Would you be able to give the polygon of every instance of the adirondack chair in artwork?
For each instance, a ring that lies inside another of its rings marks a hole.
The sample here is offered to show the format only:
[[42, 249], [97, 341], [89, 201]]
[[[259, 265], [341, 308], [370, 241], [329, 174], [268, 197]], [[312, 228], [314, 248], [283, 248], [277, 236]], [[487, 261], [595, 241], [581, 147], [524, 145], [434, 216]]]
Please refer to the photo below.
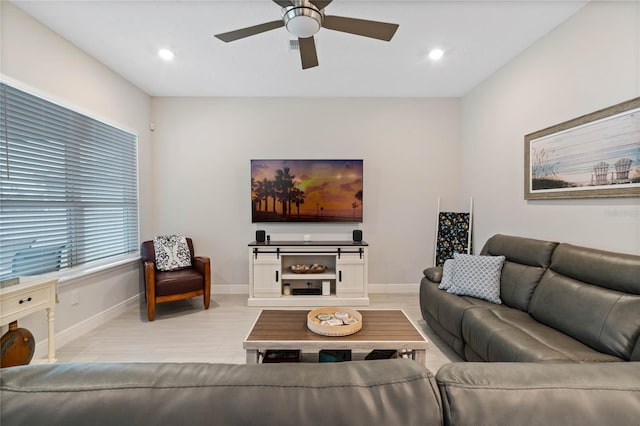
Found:
[[616, 184], [617, 183], [630, 183], [631, 181], [629, 177], [629, 173], [631, 168], [632, 160], [626, 157], [618, 160], [615, 164], [616, 176], [614, 180]]
[[593, 166], [595, 177], [595, 185], [604, 185], [608, 184], [608, 178], [607, 180], [609, 165], [607, 162], [601, 161]]

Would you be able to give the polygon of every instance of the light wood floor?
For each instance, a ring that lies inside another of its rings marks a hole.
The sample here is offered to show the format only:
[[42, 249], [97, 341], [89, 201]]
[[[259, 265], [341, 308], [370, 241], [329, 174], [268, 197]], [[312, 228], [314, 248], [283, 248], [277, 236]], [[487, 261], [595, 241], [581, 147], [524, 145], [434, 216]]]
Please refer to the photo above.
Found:
[[[56, 350], [57, 362], [199, 362], [244, 364], [246, 357], [242, 344], [262, 307], [247, 307], [247, 295], [212, 295], [210, 310], [203, 310], [201, 297], [157, 305], [156, 321], [147, 322], [145, 305], [136, 307]], [[370, 309], [400, 308], [404, 310], [414, 323], [424, 332], [430, 343], [427, 352], [427, 366], [434, 374], [442, 364], [461, 360], [431, 330], [421, 317], [417, 294], [370, 294]]]

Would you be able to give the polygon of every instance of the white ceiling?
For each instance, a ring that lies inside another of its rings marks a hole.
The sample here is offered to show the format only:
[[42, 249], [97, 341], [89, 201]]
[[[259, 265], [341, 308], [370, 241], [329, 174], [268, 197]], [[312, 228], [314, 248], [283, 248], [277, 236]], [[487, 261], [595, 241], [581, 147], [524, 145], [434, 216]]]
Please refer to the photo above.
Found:
[[[20, 8], [152, 96], [238, 96], [457, 97], [462, 96], [537, 40], [580, 9], [586, 1], [409, 1], [335, 0], [325, 10], [326, 14], [398, 23], [399, 29], [391, 43], [323, 29], [315, 37], [320, 66], [302, 71], [298, 52], [290, 52], [288, 46], [289, 34], [282, 28], [229, 43], [213, 38], [215, 34], [280, 19], [280, 8], [270, 0], [252, 1], [239, 0], [175, 1], [55, 1], [12, 1]], [[445, 49], [445, 57], [438, 63], [433, 63], [425, 57], [433, 46]], [[176, 53], [175, 60], [167, 64], [157, 56], [157, 48], [168, 47]]]

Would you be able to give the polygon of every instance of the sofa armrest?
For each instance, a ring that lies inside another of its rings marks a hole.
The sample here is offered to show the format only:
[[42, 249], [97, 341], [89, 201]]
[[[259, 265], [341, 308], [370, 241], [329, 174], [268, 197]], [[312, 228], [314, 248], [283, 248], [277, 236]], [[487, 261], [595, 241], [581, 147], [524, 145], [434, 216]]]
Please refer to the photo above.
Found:
[[640, 362], [617, 362], [611, 363], [559, 364], [537, 363], [456, 363], [444, 365], [436, 375], [443, 402], [445, 425], [474, 424], [474, 419], [484, 424], [514, 424], [514, 419], [519, 419], [529, 425], [547, 425], [552, 424], [573, 425], [596, 424], [635, 425], [640, 417]]
[[442, 278], [443, 267], [441, 266], [437, 266], [439, 267], [432, 267], [426, 268], [423, 272], [424, 276], [429, 280], [435, 283], [440, 283]]

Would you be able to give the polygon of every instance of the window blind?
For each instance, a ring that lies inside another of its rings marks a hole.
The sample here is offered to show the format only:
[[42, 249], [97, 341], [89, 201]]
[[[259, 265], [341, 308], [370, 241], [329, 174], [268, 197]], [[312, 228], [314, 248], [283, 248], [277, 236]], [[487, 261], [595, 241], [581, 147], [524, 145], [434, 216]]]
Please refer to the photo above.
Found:
[[15, 88], [4, 83], [0, 83], [0, 280], [55, 271], [118, 255], [136, 252], [138, 244], [137, 152], [137, 139], [135, 135]]

